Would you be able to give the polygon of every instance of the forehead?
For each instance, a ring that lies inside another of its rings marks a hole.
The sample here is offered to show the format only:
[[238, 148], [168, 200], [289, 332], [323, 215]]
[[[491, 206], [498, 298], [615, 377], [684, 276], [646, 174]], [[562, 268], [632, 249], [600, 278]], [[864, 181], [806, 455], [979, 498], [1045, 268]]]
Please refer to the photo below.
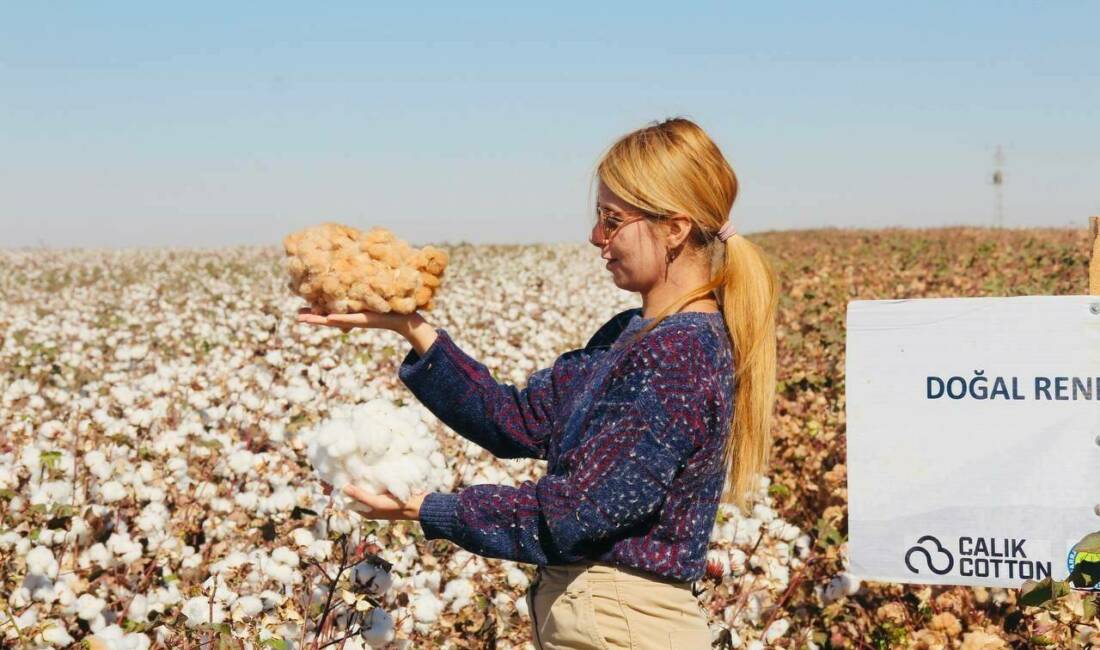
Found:
[[628, 208], [628, 204], [615, 194], [601, 181], [598, 186], [597, 205], [611, 209], [618, 210], [623, 210]]

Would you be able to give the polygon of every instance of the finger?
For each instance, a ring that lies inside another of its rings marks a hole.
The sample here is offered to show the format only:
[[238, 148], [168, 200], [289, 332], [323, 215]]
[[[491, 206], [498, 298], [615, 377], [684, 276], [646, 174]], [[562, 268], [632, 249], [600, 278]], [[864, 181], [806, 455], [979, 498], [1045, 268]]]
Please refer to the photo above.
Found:
[[328, 317], [329, 322], [337, 324], [351, 325], [352, 326], [366, 324], [367, 320], [366, 315], [361, 313], [352, 313], [350, 314], [333, 314]]
[[361, 504], [360, 509], [365, 509], [368, 513], [374, 510], [375, 505], [372, 501], [374, 495], [369, 494], [352, 484], [346, 484], [343, 489], [344, 494], [351, 497]]

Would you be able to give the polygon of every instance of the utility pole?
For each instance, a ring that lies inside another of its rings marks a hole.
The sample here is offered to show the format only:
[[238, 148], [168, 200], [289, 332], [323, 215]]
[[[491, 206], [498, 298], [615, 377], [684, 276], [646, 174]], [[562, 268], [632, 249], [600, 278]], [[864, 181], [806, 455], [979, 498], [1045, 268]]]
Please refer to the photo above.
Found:
[[1004, 156], [1002, 147], [998, 144], [994, 156], [994, 170], [992, 176], [992, 183], [994, 187], [995, 195], [995, 204], [994, 227], [999, 228], [1003, 227], [1004, 223], [1003, 206], [1003, 193], [1004, 175], [1003, 171], [1004, 163]]

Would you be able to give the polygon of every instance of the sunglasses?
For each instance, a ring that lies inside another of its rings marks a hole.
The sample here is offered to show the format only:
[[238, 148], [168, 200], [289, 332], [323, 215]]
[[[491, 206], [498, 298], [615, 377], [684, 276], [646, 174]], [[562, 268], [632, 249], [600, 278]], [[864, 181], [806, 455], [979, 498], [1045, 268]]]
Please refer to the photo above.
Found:
[[651, 218], [659, 218], [658, 215], [654, 215], [647, 213], [643, 213], [632, 215], [623, 215], [597, 205], [596, 212], [596, 231], [597, 241], [603, 241], [602, 247], [606, 247], [617, 232], [624, 226], [635, 221]]

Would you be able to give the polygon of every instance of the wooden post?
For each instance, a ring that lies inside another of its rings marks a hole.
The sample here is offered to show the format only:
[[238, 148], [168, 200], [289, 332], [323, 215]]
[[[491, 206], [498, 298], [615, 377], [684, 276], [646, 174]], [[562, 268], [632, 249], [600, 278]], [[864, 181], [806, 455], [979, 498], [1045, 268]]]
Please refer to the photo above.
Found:
[[1090, 219], [1090, 245], [1091, 254], [1089, 270], [1089, 291], [1090, 295], [1100, 295], [1100, 216], [1092, 216]]

